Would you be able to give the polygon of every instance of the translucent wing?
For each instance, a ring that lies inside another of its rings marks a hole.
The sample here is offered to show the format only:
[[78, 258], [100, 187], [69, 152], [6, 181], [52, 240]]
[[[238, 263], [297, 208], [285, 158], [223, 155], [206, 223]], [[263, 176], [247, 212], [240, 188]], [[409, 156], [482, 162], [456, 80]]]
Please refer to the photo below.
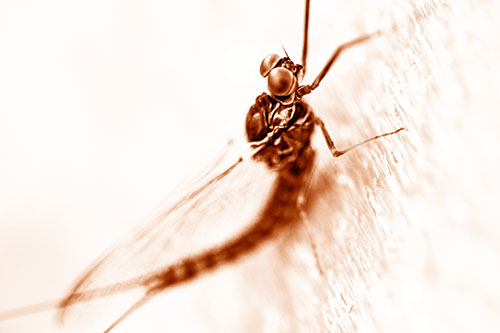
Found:
[[241, 151], [237, 146], [197, 181], [198, 186], [191, 186], [189, 190], [177, 196], [177, 200], [169, 200], [154, 218], [144, 224], [128, 238], [118, 243], [94, 263], [90, 267], [75, 284], [65, 300], [61, 304], [61, 319], [65, 319], [72, 309], [72, 305], [143, 286], [141, 282], [148, 273], [158, 271], [175, 263], [182, 259], [199, 253], [223, 243], [246, 228], [255, 219], [268, 196], [276, 176], [262, 163], [257, 163], [248, 158], [240, 161]]

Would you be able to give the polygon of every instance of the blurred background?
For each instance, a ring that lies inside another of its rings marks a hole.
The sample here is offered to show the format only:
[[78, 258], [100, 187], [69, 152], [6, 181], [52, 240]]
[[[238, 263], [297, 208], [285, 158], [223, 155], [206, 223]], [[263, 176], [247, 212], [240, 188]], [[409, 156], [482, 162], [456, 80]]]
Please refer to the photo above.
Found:
[[[337, 45], [368, 32], [397, 25], [398, 30], [345, 53], [308, 101], [327, 125], [338, 147], [345, 147], [377, 134], [405, 126], [409, 132], [380, 141], [332, 161], [320, 136], [313, 141], [319, 155], [306, 222], [295, 232], [285, 235], [243, 262], [167, 292], [145, 305], [117, 328], [115, 332], [154, 331], [223, 331], [442, 332], [497, 331], [500, 327], [500, 244], [500, 176], [499, 135], [500, 41], [496, 34], [500, 12], [496, 1], [317, 1], [311, 3], [309, 65], [305, 81], [310, 83]], [[176, 195], [176, 184], [198, 174], [233, 138], [242, 139], [246, 112], [256, 96], [267, 88], [258, 71], [263, 56], [286, 49], [293, 60], [300, 61], [304, 1], [219, 1], [208, 2], [116, 1], [2, 1], [0, 11], [0, 311], [61, 297], [85, 268], [168, 198]], [[100, 331], [114, 319], [96, 313], [94, 320], [80, 320], [62, 328], [54, 323], [54, 311], [0, 322], [0, 332]]]

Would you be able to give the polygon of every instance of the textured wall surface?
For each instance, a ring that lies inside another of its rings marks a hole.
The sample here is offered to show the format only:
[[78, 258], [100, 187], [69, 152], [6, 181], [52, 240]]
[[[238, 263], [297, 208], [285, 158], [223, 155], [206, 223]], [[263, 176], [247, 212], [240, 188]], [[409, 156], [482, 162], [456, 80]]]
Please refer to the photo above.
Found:
[[[241, 262], [186, 285], [165, 292], [141, 308], [117, 328], [116, 332], [157, 331], [197, 331], [468, 332], [472, 331], [493, 332], [500, 328], [500, 268], [499, 149], [500, 40], [497, 35], [500, 7], [496, 1], [315, 1], [311, 4], [310, 57], [305, 81], [310, 82], [337, 45], [367, 32], [397, 26], [395, 31], [346, 52], [308, 102], [325, 122], [338, 147], [346, 147], [371, 136], [405, 126], [409, 131], [363, 146], [334, 161], [319, 134], [313, 142], [319, 156], [302, 225], [286, 233]], [[31, 2], [9, 1], [0, 4], [0, 263], [0, 311], [63, 296], [77, 276], [109, 246], [126, 235], [162, 203], [162, 198], [176, 196], [179, 182], [204, 171], [203, 167], [221, 151], [229, 138], [241, 138], [246, 110], [266, 87], [258, 72], [259, 61], [269, 53], [281, 53], [282, 44], [293, 59], [300, 59], [303, 1], [219, 1], [164, 4], [160, 1]], [[0, 322], [0, 332], [45, 331], [99, 331], [114, 319], [107, 314], [128, 295], [93, 303], [66, 327], [56, 326], [53, 311]]]

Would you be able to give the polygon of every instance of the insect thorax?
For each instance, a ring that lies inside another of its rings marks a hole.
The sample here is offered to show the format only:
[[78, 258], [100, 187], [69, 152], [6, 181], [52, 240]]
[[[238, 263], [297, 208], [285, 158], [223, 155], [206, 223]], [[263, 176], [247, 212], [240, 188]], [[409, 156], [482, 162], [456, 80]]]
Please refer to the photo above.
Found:
[[246, 130], [247, 138], [250, 143], [259, 143], [264, 146], [254, 157], [256, 160], [266, 162], [270, 168], [279, 168], [296, 160], [303, 150], [309, 146], [310, 137], [313, 131], [314, 125], [313, 121], [314, 117], [310, 106], [301, 100], [287, 105], [264, 93], [256, 98], [256, 102], [250, 108], [247, 114], [246, 121]]

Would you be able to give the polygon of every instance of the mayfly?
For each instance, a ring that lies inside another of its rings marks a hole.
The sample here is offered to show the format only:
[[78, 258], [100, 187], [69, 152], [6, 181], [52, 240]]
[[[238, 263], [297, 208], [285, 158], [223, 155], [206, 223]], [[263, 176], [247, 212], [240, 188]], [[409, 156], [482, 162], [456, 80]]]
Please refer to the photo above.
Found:
[[[301, 221], [302, 205], [307, 189], [307, 181], [315, 162], [315, 152], [311, 146], [311, 137], [315, 128], [319, 129], [333, 157], [337, 158], [357, 147], [374, 140], [401, 132], [404, 128], [374, 136], [345, 149], [337, 149], [323, 121], [313, 113], [312, 109], [303, 98], [317, 89], [340, 55], [346, 50], [382, 35], [384, 31], [377, 31], [357, 38], [339, 46], [334, 52], [311, 84], [300, 84], [307, 68], [309, 17], [310, 0], [306, 0], [301, 64], [293, 62], [284, 50], [284, 56], [272, 54], [265, 57], [260, 66], [260, 73], [267, 81], [268, 93], [261, 93], [248, 111], [245, 123], [246, 135], [251, 153], [247, 156], [238, 158], [232, 165], [209, 180], [197, 190], [191, 192], [164, 211], [138, 234], [114, 248], [90, 267], [74, 285], [66, 297], [58, 303], [60, 317], [64, 318], [73, 305], [137, 288], [143, 290], [142, 296], [107, 327], [106, 332], [110, 331], [150, 299], [169, 288], [195, 279], [204, 274], [241, 259], [287, 228], [292, 227]], [[199, 200], [203, 194], [232, 179], [244, 165], [249, 166], [248, 162], [262, 165], [275, 176], [269, 197], [249, 227], [238, 234], [219, 244], [189, 255], [165, 263], [147, 273], [125, 278], [120, 282], [113, 283], [103, 282], [113, 271], [130, 267], [132, 262], [140, 256], [144, 261], [157, 259], [148, 257], [154, 252], [160, 258], [165, 248], [176, 246], [175, 238], [182, 221], [188, 217], [190, 205]], [[6, 318], [22, 311], [0, 315]], [[34, 312], [29, 309], [23, 312]]]

